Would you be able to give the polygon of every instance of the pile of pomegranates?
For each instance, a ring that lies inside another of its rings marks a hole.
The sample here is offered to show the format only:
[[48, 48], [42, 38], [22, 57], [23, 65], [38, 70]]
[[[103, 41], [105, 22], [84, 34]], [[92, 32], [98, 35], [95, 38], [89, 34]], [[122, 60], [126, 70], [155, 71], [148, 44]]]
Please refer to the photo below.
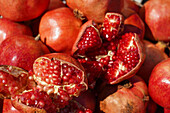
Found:
[[169, 9], [170, 1], [166, 0], [147, 0], [149, 1], [135, 0], [16, 0], [14, 1], [0, 0], [0, 112], [5, 113], [170, 113], [170, 35], [169, 30], [170, 16]]

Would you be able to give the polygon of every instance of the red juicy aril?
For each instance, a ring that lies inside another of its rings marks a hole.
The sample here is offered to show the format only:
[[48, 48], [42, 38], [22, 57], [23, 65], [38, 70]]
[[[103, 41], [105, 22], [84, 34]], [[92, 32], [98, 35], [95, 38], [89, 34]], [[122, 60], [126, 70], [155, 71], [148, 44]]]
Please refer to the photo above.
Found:
[[[104, 21], [103, 25], [100, 29], [100, 33], [101, 35], [97, 34], [97, 32], [99, 32], [96, 28], [98, 28], [97, 25], [92, 22], [89, 21], [82, 26], [76, 41], [73, 47], [72, 52], [73, 56], [81, 63], [82, 63], [85, 68], [86, 71], [89, 72], [90, 68], [95, 66], [95, 70], [88, 74], [88, 79], [92, 78], [95, 76], [99, 76], [92, 74], [97, 71], [98, 72], [97, 74], [101, 73], [105, 76], [101, 76], [106, 79], [108, 83], [113, 84], [117, 83], [134, 75], [140, 67], [143, 62], [145, 57], [142, 43], [139, 38], [137, 34], [129, 32], [124, 34], [120, 34], [119, 32], [123, 31], [122, 26], [123, 20], [121, 15], [120, 14], [112, 13], [108, 13], [106, 17], [106, 21]], [[86, 44], [89, 40], [89, 38], [91, 42], [90, 45]], [[93, 38], [92, 32], [96, 31], [94, 32], [96, 32]], [[88, 30], [92, 28], [94, 29], [92, 30]], [[89, 27], [89, 26], [93, 26], [94, 27]], [[89, 50], [86, 48], [90, 48]], [[106, 37], [109, 36], [109, 38]], [[84, 52], [81, 51], [84, 50]], [[88, 24], [90, 23], [91, 25]]]
[[23, 113], [56, 113], [58, 109], [55, 104], [55, 103], [52, 99], [46, 92], [40, 91], [37, 89], [32, 89], [30, 90], [26, 90], [23, 92], [19, 94], [12, 97], [11, 101], [13, 106], [19, 111]]
[[1, 65], [0, 68], [0, 98], [10, 98], [12, 94], [13, 95], [23, 91], [26, 87], [28, 82], [28, 76], [29, 76], [28, 72], [20, 68], [13, 66], [5, 65]]
[[30, 0], [20, 0], [10, 1], [4, 0], [0, 0], [0, 15], [4, 17], [5, 18], [7, 18], [14, 21], [25, 21], [33, 19], [41, 15], [48, 7], [50, 0], [38, 0], [34, 1]]
[[80, 92], [85, 90], [88, 88], [87, 85], [86, 75], [85, 74], [83, 68], [80, 64], [79, 62], [78, 62], [70, 56], [66, 54], [62, 53], [50, 53], [52, 54], [47, 54], [43, 56], [36, 59], [33, 65], [34, 73], [34, 78], [38, 85], [37, 87], [46, 92], [50, 95], [54, 95], [53, 97], [57, 102], [58, 106], [56, 107], [61, 108], [62, 108], [66, 105], [67, 105], [69, 100], [74, 96], [79, 96]]
[[35, 59], [39, 57], [40, 56], [44, 55], [45, 53], [49, 53], [49, 51], [47, 47], [40, 41], [37, 41], [33, 38], [35, 37], [24, 35], [16, 35], [12, 37], [9, 37], [1, 43], [0, 48], [0, 65], [11, 65], [19, 67], [24, 69], [28, 71], [32, 71], [33, 64]]
[[39, 31], [41, 38], [42, 42], [46, 44], [48, 46], [53, 50], [59, 52], [63, 52], [70, 53], [70, 52], [75, 41], [79, 30], [82, 23], [81, 20], [77, 19], [74, 15], [71, 9], [70, 9], [66, 7], [61, 7], [63, 8], [57, 8], [57, 9], [46, 12], [42, 17], [40, 22]]

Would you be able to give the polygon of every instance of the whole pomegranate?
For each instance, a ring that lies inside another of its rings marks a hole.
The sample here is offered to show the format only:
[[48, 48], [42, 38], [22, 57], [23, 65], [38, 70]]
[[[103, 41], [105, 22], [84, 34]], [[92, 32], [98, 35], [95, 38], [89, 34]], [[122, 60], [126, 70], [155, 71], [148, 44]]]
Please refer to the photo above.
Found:
[[35, 37], [24, 35], [16, 35], [12, 37], [9, 37], [1, 43], [0, 48], [0, 65], [11, 65], [19, 67], [24, 69], [28, 71], [32, 71], [33, 67], [34, 60], [40, 56], [50, 52], [49, 51], [48, 49], [41, 41], [37, 41], [33, 38]]
[[170, 109], [168, 109], [164, 108], [164, 113], [170, 113]]
[[32, 33], [32, 32], [30, 28], [22, 24], [10, 21], [10, 20], [2, 18], [0, 18], [0, 45], [4, 39], [5, 40], [8, 36], [9, 37], [16, 35], [22, 34], [25, 35], [23, 34], [27, 35], [30, 35], [31, 37]]
[[[105, 79], [108, 83], [113, 84], [119, 83], [120, 82], [135, 75], [135, 74], [140, 67], [144, 60], [145, 56], [141, 41], [136, 33], [129, 32], [125, 33], [121, 33], [119, 32], [123, 32], [122, 26], [123, 22], [123, 16], [120, 14], [111, 12], [106, 14], [102, 27], [97, 28], [99, 27], [91, 20], [87, 21], [86, 23], [82, 25], [77, 38], [73, 46], [72, 53], [74, 58], [76, 58], [84, 67], [87, 73], [88, 78], [89, 82], [94, 80], [94, 82], [90, 82], [90, 84], [95, 82], [96, 78], [100, 77]], [[96, 74], [93, 73], [95, 72]]]
[[38, 85], [37, 87], [41, 90], [47, 92], [48, 95], [53, 95], [53, 98], [56, 100], [57, 108], [62, 108], [66, 106], [64, 105], [68, 105], [69, 100], [73, 99], [71, 98], [75, 96], [77, 97], [81, 94], [79, 93], [88, 89], [87, 84], [87, 80], [86, 75], [83, 68], [80, 63], [69, 55], [68, 54], [60, 53], [49, 53], [51, 54], [46, 54], [36, 59], [33, 65], [34, 75], [34, 79], [37, 83]]
[[159, 105], [167, 109], [170, 109], [170, 97], [169, 93], [170, 95], [170, 89], [169, 91], [170, 87], [170, 58], [167, 59], [162, 61], [156, 65], [152, 71], [149, 81], [149, 93], [154, 102], [155, 102]]
[[46, 12], [41, 19], [39, 28], [39, 32], [41, 37], [41, 40], [48, 46], [55, 51], [60, 52], [64, 52], [68, 53], [70, 52], [75, 41], [79, 30], [82, 23], [81, 20], [77, 19], [74, 15], [71, 9], [64, 7], [60, 8], [57, 8], [57, 9]]
[[137, 73], [138, 76], [142, 77], [147, 84], [148, 84], [149, 78], [153, 69], [157, 64], [163, 60], [168, 58], [168, 56], [163, 52], [165, 51], [160, 50], [156, 45], [149, 41], [145, 40], [143, 40], [144, 45], [145, 49], [146, 57], [144, 62]]
[[118, 113], [116, 112], [123, 113], [144, 113], [146, 112], [146, 108], [149, 97], [148, 95], [147, 86], [143, 80], [139, 77], [137, 76], [133, 76], [133, 77], [122, 82], [118, 84], [114, 85], [105, 85], [107, 86], [103, 87], [103, 90], [99, 93], [98, 98], [99, 103], [100, 101], [100, 110], [101, 110], [106, 113]]
[[123, 5], [122, 2], [124, 0], [80, 0], [82, 1], [78, 0], [66, 0], [67, 5], [74, 10], [75, 14], [77, 14], [78, 17], [82, 18], [86, 17], [89, 20], [93, 20], [98, 23], [99, 23], [103, 22], [105, 15], [105, 13], [109, 11], [118, 12], [120, 13], [121, 7]]
[[31, 20], [41, 15], [48, 7], [50, 0], [22, 0], [9, 1], [5, 0], [0, 0], [0, 15], [4, 17], [5, 18], [7, 18], [14, 21], [24, 21]]
[[141, 16], [144, 20], [147, 26], [146, 32], [146, 36], [149, 40], [158, 41], [158, 40], [161, 41], [168, 41], [166, 42], [170, 41], [170, 27], [166, 25], [169, 25], [170, 23], [170, 13], [166, 12], [169, 11], [170, 11], [170, 6], [169, 8], [170, 1], [168, 0], [150, 0], [146, 2], [145, 2], [143, 7], [142, 7], [140, 12], [141, 14]]

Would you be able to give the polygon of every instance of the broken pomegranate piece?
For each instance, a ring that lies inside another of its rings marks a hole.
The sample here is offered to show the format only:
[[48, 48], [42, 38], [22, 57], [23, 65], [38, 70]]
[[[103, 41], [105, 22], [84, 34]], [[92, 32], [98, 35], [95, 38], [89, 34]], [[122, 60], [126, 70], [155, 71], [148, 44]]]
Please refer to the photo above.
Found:
[[52, 54], [47, 54], [43, 56], [36, 59], [33, 65], [34, 74], [34, 78], [38, 85], [37, 87], [43, 91], [47, 92], [48, 95], [53, 95], [53, 99], [55, 99], [57, 103], [59, 108], [63, 108], [64, 106], [68, 104], [68, 102], [72, 97], [73, 96], [79, 96], [80, 92], [88, 89], [87, 83], [87, 79], [85, 73], [84, 74], [84, 69], [79, 62], [70, 56], [66, 54], [62, 53], [50, 53]]
[[122, 29], [123, 17], [121, 14], [115, 13], [106, 13], [102, 27], [101, 32], [101, 34], [104, 39], [105, 40], [110, 41], [114, 39], [118, 34], [121, 30]]
[[9, 98], [12, 96], [10, 95], [16, 94], [23, 91], [26, 87], [28, 82], [28, 76], [29, 76], [28, 72], [23, 69], [13, 66], [7, 65], [1, 65], [0, 68], [0, 98]]
[[39, 91], [38, 89], [32, 89], [30, 90], [26, 90], [23, 92], [19, 94], [14, 96], [15, 97], [12, 97], [11, 101], [13, 106], [18, 110], [23, 113], [27, 113], [28, 112], [33, 113], [37, 112], [36, 113], [40, 112], [41, 113], [54, 113], [58, 111], [58, 109], [55, 104], [55, 103], [52, 99], [47, 93], [43, 91]]

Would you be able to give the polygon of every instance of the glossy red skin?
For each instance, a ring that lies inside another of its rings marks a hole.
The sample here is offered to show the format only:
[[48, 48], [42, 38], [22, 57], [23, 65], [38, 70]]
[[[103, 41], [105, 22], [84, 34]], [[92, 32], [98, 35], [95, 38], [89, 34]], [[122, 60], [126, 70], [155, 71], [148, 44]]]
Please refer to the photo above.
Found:
[[130, 31], [135, 33], [136, 32], [139, 36], [140, 39], [143, 40], [145, 32], [145, 25], [143, 21], [137, 13], [134, 13], [132, 14], [125, 19], [124, 22], [125, 26], [135, 26], [133, 27], [129, 27], [125, 29], [126, 32], [126, 29], [129, 29], [129, 33]]
[[3, 109], [2, 113], [21, 113], [13, 107], [11, 101], [11, 99], [4, 99], [3, 105]]
[[4, 0], [0, 0], [0, 15], [2, 15], [4, 17], [14, 21], [25, 21], [33, 19], [41, 15], [48, 7], [50, 0], [18, 0], [10, 1]]
[[8, 36], [9, 37], [16, 35], [23, 34], [31, 36], [32, 34], [32, 32], [30, 28], [29, 27], [22, 24], [16, 23], [7, 19], [1, 18], [0, 19], [0, 45], [4, 39], [5, 40]]
[[60, 52], [72, 53], [71, 52], [71, 50], [74, 43], [77, 37], [77, 35], [79, 31], [80, 27], [82, 23], [81, 20], [77, 19], [74, 15], [72, 10], [68, 8], [64, 7], [60, 8], [58, 8], [54, 10], [49, 11], [43, 15], [40, 22], [39, 31], [41, 38], [41, 39], [44, 43], [55, 51]]
[[0, 46], [0, 65], [11, 65], [19, 67], [24, 69], [28, 71], [32, 71], [33, 64], [34, 60], [40, 56], [50, 52], [49, 51], [48, 49], [42, 42], [38, 41], [36, 41], [35, 42], [34, 37], [23, 35], [15, 35], [17, 36], [10, 37], [5, 40], [4, 40]]
[[164, 60], [156, 65], [152, 71], [149, 81], [149, 93], [154, 102], [155, 102], [159, 105], [165, 108], [170, 109], [170, 58], [169, 58], [165, 60]]
[[143, 41], [146, 55], [144, 63], [142, 65], [137, 73], [138, 76], [142, 77], [147, 84], [148, 84], [149, 80], [149, 78], [153, 69], [157, 64], [163, 60], [167, 59], [169, 57], [163, 52], [165, 51], [162, 51], [152, 43], [150, 41], [144, 40]]
[[149, 40], [158, 41], [158, 40], [161, 41], [170, 41], [170, 26], [168, 26], [170, 23], [170, 12], [169, 14], [170, 9], [169, 4], [170, 6], [170, 1], [168, 0], [150, 0], [146, 2], [140, 12], [142, 13], [140, 14], [142, 18], [143, 18], [147, 25], [146, 36]]

